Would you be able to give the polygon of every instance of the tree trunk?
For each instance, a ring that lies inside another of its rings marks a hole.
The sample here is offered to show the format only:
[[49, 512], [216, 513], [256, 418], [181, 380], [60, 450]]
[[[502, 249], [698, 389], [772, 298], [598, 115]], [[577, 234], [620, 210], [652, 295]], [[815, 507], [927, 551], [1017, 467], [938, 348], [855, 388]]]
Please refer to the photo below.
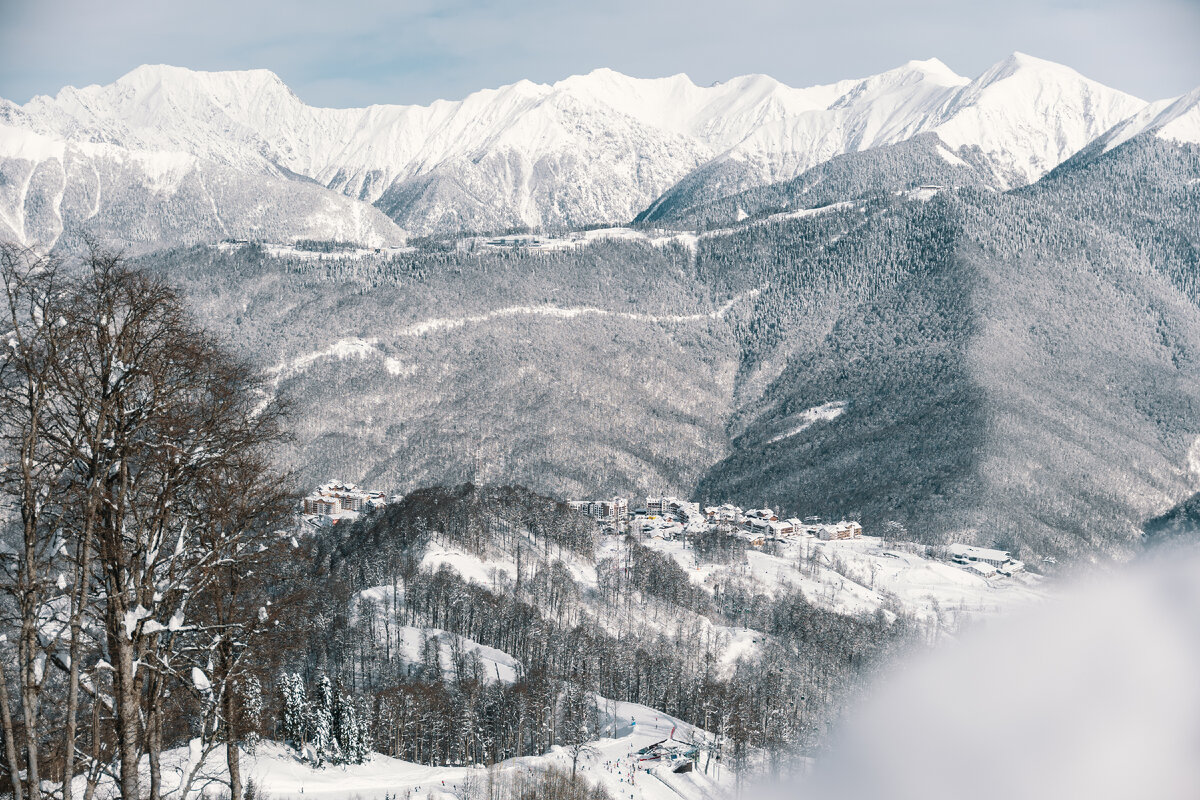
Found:
[[38, 751], [40, 738], [39, 713], [39, 696], [38, 677], [36, 673], [34, 649], [38, 645], [35, 631], [25, 637], [22, 675], [22, 709], [25, 726], [24, 734], [26, 743], [26, 794], [29, 800], [39, 800], [41, 792]]
[[232, 683], [231, 680], [229, 685], [225, 687], [224, 704], [224, 716], [226, 751], [226, 760], [229, 773], [231, 800], [241, 800], [242, 794], [242, 781], [240, 771], [240, 754], [238, 746], [239, 738], [235, 722], [236, 707]]
[[23, 800], [20, 764], [16, 748], [14, 727], [12, 719], [10, 701], [2, 662], [0, 662], [0, 723], [3, 727], [3, 735], [5, 746], [5, 755], [12, 782], [14, 800]]
[[94, 699], [92, 710], [92, 744], [91, 761], [87, 775], [87, 782], [84, 793], [83, 800], [93, 800], [102, 772], [100, 758], [100, 703], [98, 699]]
[[161, 796], [162, 777], [161, 762], [162, 739], [161, 716], [160, 700], [152, 694], [154, 706], [150, 709], [147, 724], [147, 751], [149, 767], [149, 800], [160, 800]]
[[132, 642], [125, 635], [122, 604], [110, 595], [107, 624], [110, 652], [113, 656], [113, 675], [120, 791], [123, 800], [140, 800], [138, 764], [140, 754], [139, 739], [140, 702], [136, 691]]
[[87, 597], [91, 536], [90, 509], [75, 573], [75, 585], [72, 599], [73, 605], [70, 624], [71, 636], [69, 651], [69, 673], [66, 715], [63, 791], [62, 800], [73, 800], [73, 781], [75, 766], [75, 745], [77, 737], [80, 671], [79, 666], [82, 632], [82, 616]]
[[36, 591], [36, 524], [29, 519], [28, 511], [22, 510], [26, 520], [24, 563], [21, 568], [21, 628], [18, 648], [20, 691], [26, 748], [26, 795], [29, 800], [39, 800], [41, 791], [38, 752], [40, 738], [39, 713], [41, 677], [38, 673], [37, 660], [40, 648], [37, 627], [39, 608]]

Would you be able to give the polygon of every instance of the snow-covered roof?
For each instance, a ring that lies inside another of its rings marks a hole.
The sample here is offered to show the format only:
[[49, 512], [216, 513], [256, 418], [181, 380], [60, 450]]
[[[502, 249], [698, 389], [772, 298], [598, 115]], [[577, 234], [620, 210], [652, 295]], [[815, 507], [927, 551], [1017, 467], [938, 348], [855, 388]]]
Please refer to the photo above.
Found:
[[1010, 560], [1009, 552], [956, 543], [949, 546], [949, 552], [952, 557], [960, 557], [986, 561], [997, 561], [1001, 562]]

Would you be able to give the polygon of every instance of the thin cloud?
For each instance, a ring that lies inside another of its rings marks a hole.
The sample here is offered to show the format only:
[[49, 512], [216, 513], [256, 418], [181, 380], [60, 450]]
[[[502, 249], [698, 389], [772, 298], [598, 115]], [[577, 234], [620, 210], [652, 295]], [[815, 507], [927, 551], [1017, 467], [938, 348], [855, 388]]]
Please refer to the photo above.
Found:
[[611, 0], [603, 4], [567, 4], [537, 0], [501, 3], [485, 0], [324, 3], [313, 0], [193, 3], [129, 0], [116, 4], [61, 0], [27, 3], [5, 0], [0, 5], [0, 96], [22, 103], [35, 93], [53, 93], [62, 86], [109, 82], [141, 63], [169, 63], [200, 69], [268, 68], [276, 71], [306, 102], [346, 107], [374, 103], [425, 103], [527, 78], [544, 83], [605, 65], [643, 78], [685, 72], [700, 84], [752, 72], [766, 73], [793, 85], [808, 85], [878, 72], [913, 58], [939, 57], [962, 74], [974, 75], [1015, 49], [1071, 65], [1088, 76], [1149, 99], [1176, 95], [1200, 85], [1200, 53], [1193, 43], [1200, 28], [1200, 6], [1190, 0], [1149, 0], [1136, 4], [1102, 0], [1011, 0], [1000, 13], [993, 2], [936, 0], [827, 2], [768, 0], [731, 5], [722, 1]]

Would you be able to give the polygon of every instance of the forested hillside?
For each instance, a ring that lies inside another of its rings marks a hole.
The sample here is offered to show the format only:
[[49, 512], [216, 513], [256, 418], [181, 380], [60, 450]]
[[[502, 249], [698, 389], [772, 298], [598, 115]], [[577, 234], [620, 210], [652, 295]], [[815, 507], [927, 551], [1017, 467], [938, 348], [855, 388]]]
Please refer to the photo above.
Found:
[[995, 186], [995, 180], [979, 155], [972, 150], [955, 154], [933, 134], [923, 134], [900, 144], [840, 155], [787, 181], [749, 188], [738, 192], [727, 192], [720, 170], [731, 168], [726, 164], [696, 171], [674, 186], [637, 217], [637, 223], [654, 226], [703, 230], [726, 225], [732, 220], [825, 206], [851, 198], [917, 189], [921, 187]]
[[[639, 702], [722, 736], [725, 756], [737, 770], [748, 766], [752, 753], [766, 753], [776, 769], [823, 741], [828, 722], [859, 686], [870, 668], [917, 639], [923, 628], [907, 614], [842, 615], [818, 607], [796, 591], [775, 595], [731, 590], [715, 596], [695, 586], [674, 560], [629, 541], [616, 557], [597, 558], [595, 522], [521, 487], [464, 487], [422, 490], [353, 525], [339, 525], [300, 544], [293, 587], [309, 580], [316, 591], [300, 615], [322, 621], [301, 631], [306, 642], [292, 648], [283, 665], [314, 685], [322, 674], [358, 697], [380, 751], [427, 764], [510, 758], [597, 738], [608, 702]], [[754, 631], [759, 644], [740, 661], [728, 652], [733, 621]], [[513, 681], [480, 658], [512, 657], [519, 664]], [[475, 562], [492, 565], [489, 577], [472, 579], [466, 565]], [[457, 553], [458, 568], [429, 559], [434, 551]], [[439, 650], [439, 631], [457, 640], [456, 650]], [[415, 651], [404, 644], [415, 628], [421, 637]]]
[[[878, 276], [861, 302], [837, 314], [828, 335], [803, 341], [790, 353], [788, 366], [764, 394], [744, 435], [734, 438], [732, 455], [704, 478], [699, 493], [707, 498], [760, 488], [767, 502], [830, 513], [852, 508], [874, 525], [893, 517], [934, 536], [969, 529], [981, 540], [1047, 555], [1124, 552], [1135, 546], [1141, 521], [1180, 500], [1195, 484], [1186, 457], [1200, 427], [1196, 373], [1200, 326], [1195, 294], [1198, 162], [1195, 150], [1141, 139], [1095, 160], [1069, 166], [1034, 187], [1005, 195], [975, 190], [941, 193], [926, 204], [902, 205], [856, 233], [862, 256], [845, 249], [838, 263], [843, 268], [869, 260]], [[839, 419], [781, 439], [794, 415], [831, 401], [847, 403]]]
[[836, 160], [794, 181], [687, 211], [684, 219], [714, 230], [697, 236], [604, 238], [561, 249], [491, 248], [476, 240], [427, 244], [414, 252], [348, 257], [246, 246], [200, 247], [157, 255], [142, 262], [181, 280], [204, 317], [255, 356], [294, 405], [297, 435], [291, 460], [311, 483], [334, 475], [400, 490], [433, 483], [518, 481], [559, 497], [664, 491], [772, 505], [791, 514], [860, 515], [868, 527], [898, 520], [926, 541], [958, 536], [1054, 556], [1129, 552], [1142, 521], [1172, 506], [1196, 487], [1185, 457], [1200, 429], [1194, 376], [1200, 323], [1196, 291], [1197, 149], [1142, 136], [1106, 154], [1083, 154], [1034, 186], [1003, 194], [981, 187], [968, 166], [949, 162], [926, 140]]
[[555, 254], [482, 250], [476, 253], [430, 252], [355, 260], [269, 257], [253, 247], [230, 251], [198, 247], [143, 261], [181, 280], [206, 318], [270, 370], [277, 389], [292, 400], [296, 437], [290, 461], [310, 483], [335, 475], [401, 490], [437, 483], [519, 481], [560, 497], [595, 491], [689, 491], [704, 469], [723, 455], [737, 356], [734, 318], [745, 313], [744, 302], [720, 308], [729, 298], [713, 295], [694, 278], [691, 255], [685, 248], [603, 241], [587, 248]]

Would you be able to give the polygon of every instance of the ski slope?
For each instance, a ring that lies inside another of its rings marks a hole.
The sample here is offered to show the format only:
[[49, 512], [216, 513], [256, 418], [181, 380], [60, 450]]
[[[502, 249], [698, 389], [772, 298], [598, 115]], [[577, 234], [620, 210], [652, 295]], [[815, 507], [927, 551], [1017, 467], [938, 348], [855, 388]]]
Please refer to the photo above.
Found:
[[[382, 800], [386, 797], [408, 800], [485, 800], [489, 769], [481, 766], [447, 767], [421, 765], [373, 752], [362, 765], [332, 765], [317, 769], [299, 759], [294, 749], [274, 741], [260, 742], [254, 754], [242, 753], [243, 780], [252, 780], [260, 795], [276, 800]], [[672, 736], [684, 742], [698, 742], [703, 735], [690, 725], [646, 706], [597, 698], [608, 736], [595, 740], [581, 753], [577, 772], [592, 783], [599, 783], [617, 800], [722, 800], [732, 797], [732, 772], [710, 761], [708, 774], [703, 773], [704, 759], [691, 773], [675, 774], [669, 764], [643, 761], [636, 751]], [[219, 798], [228, 792], [224, 749], [220, 746], [206, 758], [190, 798]], [[558, 745], [546, 754], [510, 759], [490, 768], [497, 779], [554, 765], [570, 771], [572, 754]], [[196, 754], [183, 746], [163, 754], [164, 796], [178, 792], [180, 776], [198, 761]], [[103, 800], [115, 799], [115, 788], [110, 782], [98, 788], [97, 797]]]

